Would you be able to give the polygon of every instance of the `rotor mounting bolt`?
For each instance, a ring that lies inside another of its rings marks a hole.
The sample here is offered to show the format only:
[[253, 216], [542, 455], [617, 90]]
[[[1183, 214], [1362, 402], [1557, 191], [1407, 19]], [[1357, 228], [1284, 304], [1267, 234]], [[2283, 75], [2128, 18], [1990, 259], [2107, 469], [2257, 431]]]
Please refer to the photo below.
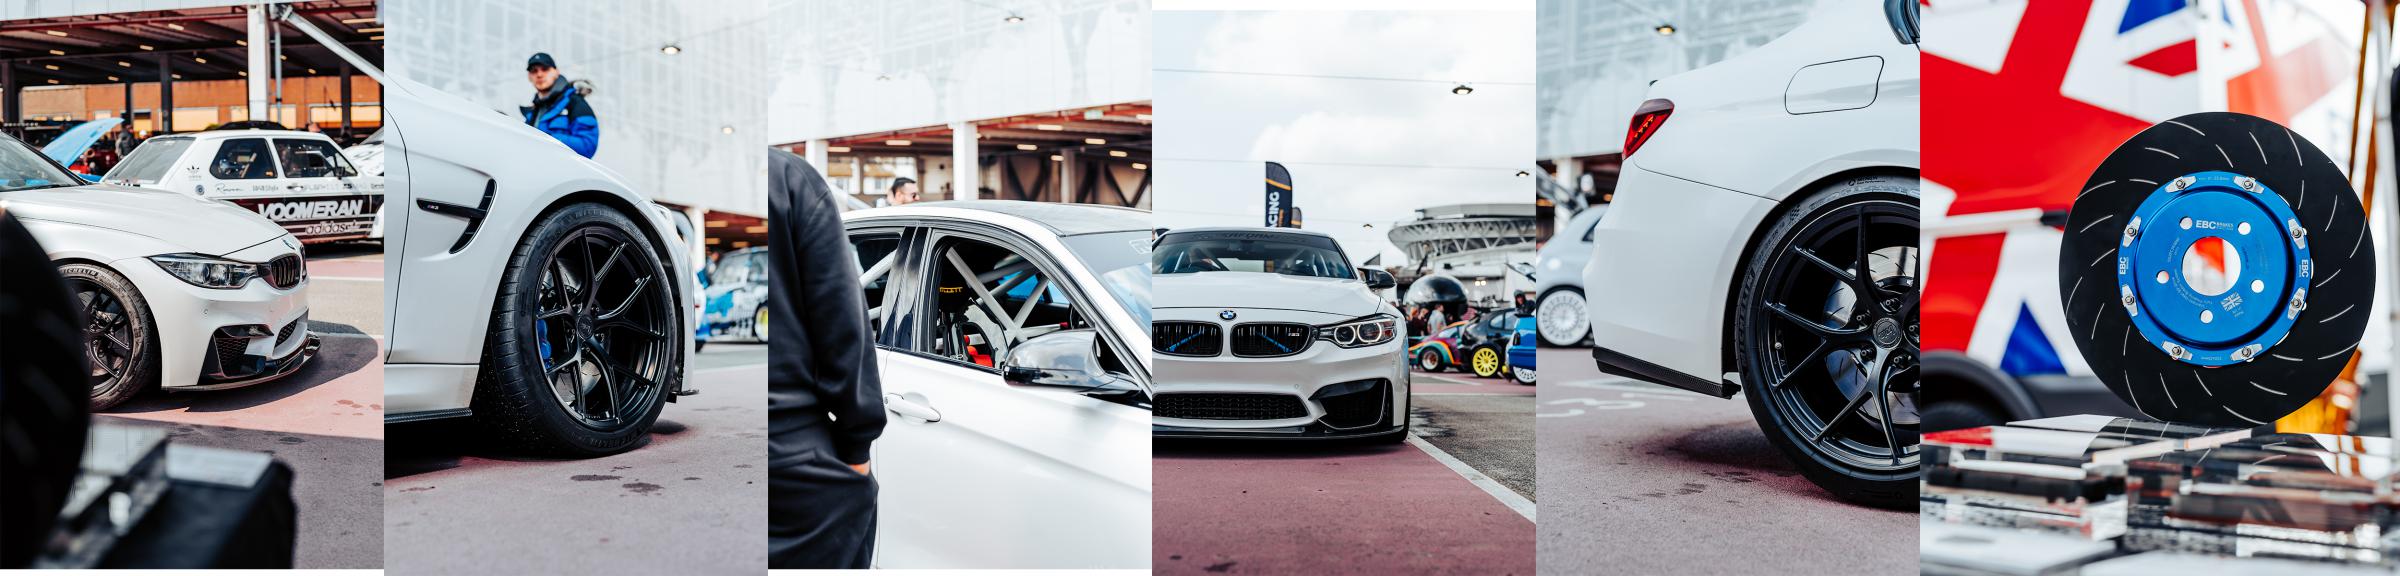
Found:
[[2260, 344], [2253, 343], [2236, 350], [2230, 354], [2230, 359], [2239, 362], [2246, 362], [2256, 357], [2263, 349]]
[[2256, 180], [2248, 177], [2238, 177], [2234, 179], [2238, 186], [2247, 191], [2258, 191]]
[[2171, 182], [2168, 188], [2169, 191], [2180, 191], [2190, 186], [2195, 183], [2195, 179], [2188, 177], [2182, 177]]
[[2191, 357], [2191, 353], [2185, 348], [2174, 342], [2167, 342], [2163, 347], [2166, 353], [2172, 358], [2178, 360], [2186, 360]]

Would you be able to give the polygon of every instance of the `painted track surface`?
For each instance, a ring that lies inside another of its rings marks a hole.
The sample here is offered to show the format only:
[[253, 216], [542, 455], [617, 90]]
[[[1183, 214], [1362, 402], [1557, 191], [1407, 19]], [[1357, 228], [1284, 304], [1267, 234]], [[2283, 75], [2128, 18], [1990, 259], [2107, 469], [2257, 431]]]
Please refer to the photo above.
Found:
[[[1535, 523], [1416, 444], [1209, 442], [1161, 442], [1154, 445], [1154, 490], [1153, 569], [1159, 574], [1415, 574], [1438, 573], [1532, 574]], [[1435, 433], [1423, 441], [1498, 481], [1492, 488], [1530, 499], [1533, 455], [1529, 411], [1532, 388], [1502, 381], [1420, 373], [1414, 376], [1416, 426]]]

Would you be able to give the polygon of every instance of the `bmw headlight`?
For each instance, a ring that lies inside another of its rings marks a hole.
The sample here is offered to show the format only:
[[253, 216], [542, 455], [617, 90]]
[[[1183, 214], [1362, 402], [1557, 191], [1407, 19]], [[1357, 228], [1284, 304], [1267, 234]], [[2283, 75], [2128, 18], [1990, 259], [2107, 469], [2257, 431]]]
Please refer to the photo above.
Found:
[[1380, 345], [1391, 341], [1396, 338], [1398, 331], [1397, 318], [1387, 314], [1378, 314], [1373, 316], [1341, 323], [1318, 327], [1318, 338], [1331, 342], [1342, 348], [1356, 348]]
[[153, 256], [148, 259], [166, 271], [188, 283], [205, 288], [224, 289], [237, 289], [260, 275], [259, 265], [189, 253]]

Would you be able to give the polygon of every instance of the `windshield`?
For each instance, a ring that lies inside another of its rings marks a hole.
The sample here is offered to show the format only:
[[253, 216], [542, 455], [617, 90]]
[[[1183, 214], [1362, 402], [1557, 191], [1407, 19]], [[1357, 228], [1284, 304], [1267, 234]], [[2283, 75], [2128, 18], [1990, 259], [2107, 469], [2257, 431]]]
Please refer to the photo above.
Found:
[[0, 192], [82, 185], [82, 180], [42, 155], [36, 150], [13, 137], [0, 133]]
[[1229, 231], [1211, 232], [1172, 233], [1161, 239], [1154, 258], [1153, 273], [1174, 274], [1221, 271], [1257, 272], [1339, 279], [1355, 279], [1355, 273], [1335, 243], [1329, 238], [1282, 233]]
[[154, 138], [144, 142], [105, 176], [103, 181], [133, 185], [138, 185], [159, 182], [194, 141], [191, 137], [174, 138]]
[[1078, 235], [1063, 237], [1062, 241], [1103, 284], [1105, 288], [1147, 334], [1152, 319], [1150, 281], [1148, 267], [1150, 259], [1150, 231], [1127, 231]]

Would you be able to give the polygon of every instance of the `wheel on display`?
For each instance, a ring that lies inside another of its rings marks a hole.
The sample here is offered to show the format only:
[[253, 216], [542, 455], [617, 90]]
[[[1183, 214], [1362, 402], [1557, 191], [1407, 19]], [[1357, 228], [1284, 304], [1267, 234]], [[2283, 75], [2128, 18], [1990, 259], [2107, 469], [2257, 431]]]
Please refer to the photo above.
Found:
[[1501, 369], [1501, 354], [1497, 348], [1489, 346], [1481, 346], [1471, 350], [1469, 367], [1474, 375], [1481, 378], [1493, 378], [1499, 376]]
[[130, 282], [111, 270], [90, 264], [76, 263], [58, 267], [80, 314], [84, 337], [83, 348], [90, 374], [90, 411], [100, 411], [121, 404], [143, 391], [157, 385], [160, 379], [155, 327], [145, 300]]
[[675, 316], [676, 298], [661, 260], [647, 241], [642, 241], [633, 222], [614, 210], [595, 204], [577, 204], [556, 211], [539, 221], [512, 257], [500, 288], [480, 380], [475, 390], [474, 413], [500, 437], [530, 451], [576, 456], [604, 455], [637, 446], [657, 417], [683, 361], [676, 335], [683, 330]]
[[751, 338], [758, 342], [764, 343], [768, 341], [768, 314], [769, 308], [762, 304], [754, 312], [751, 324]]
[[1513, 367], [1509, 369], [1510, 376], [1521, 385], [1536, 385], [1536, 372], [1534, 369]]
[[1441, 372], [1445, 366], [1438, 350], [1431, 347], [1427, 347], [1420, 350], [1417, 356], [1417, 367], [1420, 371], [1429, 372]]
[[1733, 348], [1748, 404], [1767, 436], [1813, 483], [1844, 499], [1876, 506], [1899, 507], [1916, 499], [1921, 420], [1915, 402], [1919, 382], [1918, 289], [1922, 268], [1918, 245], [1918, 180], [1914, 176], [1868, 175], [1834, 182], [1808, 192], [1771, 224], [1746, 261], [1735, 309]]
[[1589, 335], [1590, 325], [1584, 295], [1580, 289], [1569, 287], [1559, 287], [1543, 294], [1536, 305], [1537, 331], [1543, 343], [1552, 346], [1574, 346], [1583, 343]]
[[2187, 115], [2148, 128], [2122, 144], [2099, 165], [2072, 206], [2061, 245], [2059, 283], [2069, 331], [2095, 374], [2118, 396], [2148, 416], [2162, 420], [2229, 427], [2252, 427], [2272, 422], [2313, 400], [2345, 368], [2367, 325], [2376, 272], [2364, 211], [2338, 164], [2306, 140], [2272, 121], [2237, 113], [2212, 112]]

